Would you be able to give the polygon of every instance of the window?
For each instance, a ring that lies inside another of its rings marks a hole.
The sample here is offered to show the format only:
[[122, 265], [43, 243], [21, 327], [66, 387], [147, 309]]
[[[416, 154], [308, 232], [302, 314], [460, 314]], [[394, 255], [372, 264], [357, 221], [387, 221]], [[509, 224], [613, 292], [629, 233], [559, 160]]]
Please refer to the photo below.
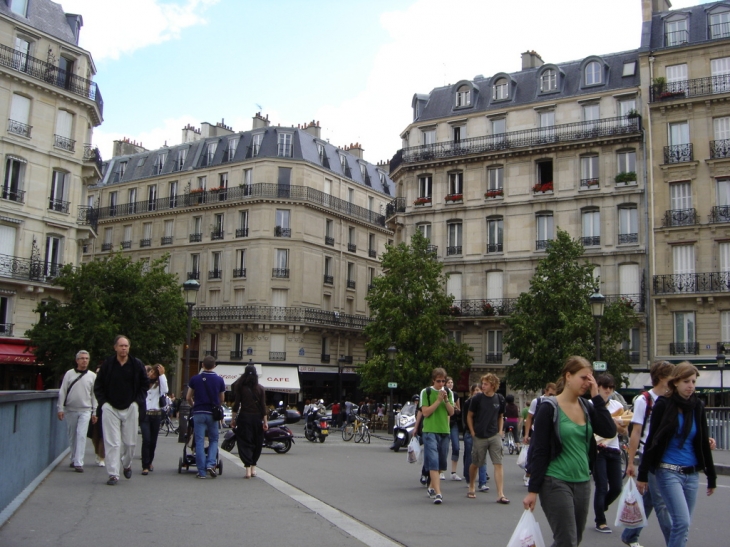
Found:
[[288, 277], [288, 249], [275, 249], [275, 273], [274, 277]]
[[292, 139], [293, 135], [290, 133], [278, 133], [278, 157], [292, 157]]
[[449, 273], [447, 279], [447, 284], [446, 289], [447, 295], [453, 297], [454, 301], [454, 305], [458, 306], [461, 302], [462, 298], [462, 273]]
[[503, 100], [509, 98], [509, 86], [507, 78], [499, 78], [495, 83], [493, 87], [493, 100]]
[[191, 269], [188, 275], [188, 279], [199, 279], [200, 265], [200, 254], [191, 254]]
[[552, 160], [546, 160], [537, 162], [537, 179], [540, 186], [540, 191], [544, 192], [549, 191], [553, 191], [553, 164]]
[[117, 162], [115, 169], [114, 177], [112, 182], [119, 182], [123, 178], [126, 171], [127, 166], [128, 162], [127, 161]]
[[168, 197], [169, 195], [169, 207], [172, 208], [178, 207], [177, 206], [178, 181], [171, 181], [169, 184]]
[[599, 158], [596, 154], [591, 156], [584, 156], [580, 158], [581, 168], [581, 173], [580, 188], [597, 188], [599, 184]]
[[29, 126], [30, 112], [30, 108], [31, 102], [29, 98], [13, 93], [12, 98], [8, 130], [11, 133], [30, 138], [31, 127]]
[[162, 238], [161, 245], [168, 245], [173, 243], [174, 227], [174, 220], [164, 220], [164, 234]]
[[324, 187], [323, 191], [327, 196], [331, 195], [332, 187], [332, 181], [328, 179], [325, 179], [324, 183]]
[[205, 152], [202, 157], [201, 162], [201, 166], [205, 166], [212, 165], [217, 147], [217, 142], [211, 142], [207, 144]]
[[211, 253], [211, 269], [209, 272], [209, 279], [222, 279], [222, 254], [219, 250]]
[[349, 244], [354, 245], [356, 244], [356, 229], [353, 227], [349, 227], [348, 230], [348, 240]]
[[688, 274], [694, 274], [695, 270], [695, 260], [694, 245], [676, 245], [672, 247], [673, 263], [673, 271], [674, 275], [683, 276], [687, 277], [687, 284], [682, 284], [683, 289], [678, 288], [677, 292], [694, 292], [694, 285], [693, 280], [694, 276], [686, 276]]
[[504, 167], [493, 167], [488, 169], [488, 178], [487, 182], [488, 186], [487, 188], [488, 192], [495, 192], [503, 190], [504, 184]]
[[12, 12], [22, 16], [26, 18], [28, 0], [10, 0], [10, 8]]
[[226, 161], [233, 161], [237, 149], [238, 141], [238, 137], [232, 138], [227, 141], [227, 145]]
[[234, 305], [237, 306], [242, 306], [246, 303], [244, 298], [245, 294], [245, 289], [241, 288], [235, 288], [234, 291]]
[[674, 337], [675, 343], [673, 354], [695, 354], [695, 316], [694, 312], [674, 312]]
[[506, 132], [506, 118], [499, 118], [491, 120], [492, 135], [500, 135]]
[[325, 244], [333, 246], [334, 244], [334, 222], [330, 219], [326, 219], [325, 230]]
[[348, 261], [347, 266], [347, 289], [356, 289], [356, 268], [354, 263]]
[[618, 173], [634, 173], [634, 183], [636, 180], [635, 174], [636, 172], [636, 155], [635, 151], [632, 150], [628, 151], [624, 151], [617, 153], [618, 167]]
[[[218, 343], [218, 337], [216, 333], [211, 333], [209, 341], [209, 350], [206, 351], [206, 355], [217, 357]], [[214, 307], [218, 305], [218, 296], [220, 292], [219, 290], [209, 290], [210, 301], [210, 305]]]
[[102, 246], [102, 251], [106, 251], [111, 250], [112, 246], [113, 238], [113, 228], [105, 228], [104, 234], [104, 238]]
[[[118, 192], [114, 191], [109, 193], [109, 215], [114, 217], [117, 213], [117, 202]], [[54, 177], [55, 179], [55, 172]]]
[[713, 86], [712, 93], [724, 93], [730, 91], [730, 57], [723, 57], [725, 58], [711, 59], [711, 71]]
[[243, 333], [235, 333], [234, 338], [234, 346], [230, 356], [231, 359], [243, 359]]
[[214, 214], [213, 221], [213, 231], [211, 235], [212, 240], [224, 239], [224, 213]]
[[329, 284], [333, 284], [333, 257], [325, 257], [324, 272], [324, 283]]
[[128, 190], [128, 213], [132, 214], [136, 213], [137, 189], [133, 188]]
[[319, 158], [320, 164], [327, 168], [329, 168], [329, 163], [325, 148], [325, 145], [322, 143], [317, 143], [318, 156]]
[[665, 22], [665, 46], [676, 46], [688, 42], [689, 35], [688, 31], [687, 18], [682, 18]]
[[202, 216], [197, 216], [193, 218], [193, 233], [195, 241], [202, 241]]
[[70, 90], [72, 84], [74, 72], [74, 60], [61, 55], [59, 58], [57, 76], [56, 84], [59, 86]]
[[627, 99], [618, 101], [619, 112], [619, 116], [623, 117], [627, 116], [633, 112], [636, 112], [636, 99]]
[[462, 223], [449, 223], [447, 226], [447, 255], [462, 255]]
[[56, 277], [58, 274], [62, 265], [62, 258], [63, 250], [61, 237], [49, 235], [46, 239], [45, 268], [45, 273], [46, 277]]
[[487, 219], [487, 253], [499, 253], [503, 252], [503, 218], [493, 218], [491, 219]]
[[177, 151], [177, 156], [175, 166], [175, 170], [178, 171], [182, 170], [187, 157], [187, 153], [188, 149], [184, 148]]
[[148, 188], [148, 211], [154, 211], [157, 209], [156, 204], [157, 206], [156, 199], [156, 192], [157, 188], [156, 185], [149, 185]]
[[264, 135], [259, 133], [252, 136], [252, 142], [250, 150], [251, 152], [250, 157], [257, 157], [259, 154], [262, 141]]
[[669, 123], [668, 140], [669, 149], [665, 156], [665, 163], [674, 163], [688, 161], [692, 161], [692, 156], [690, 144], [689, 122]]
[[12, 336], [12, 329], [13, 325], [10, 320], [11, 316], [10, 311], [10, 298], [3, 296], [0, 299], [0, 335], [8, 336]]
[[541, 74], [540, 79], [540, 92], [546, 92], [553, 91], [557, 90], [557, 75], [555, 69], [547, 69]]
[[243, 191], [244, 195], [252, 195], [252, 169], [244, 169], [243, 172], [242, 185], [243, 183]]
[[667, 66], [665, 69], [666, 79], [666, 90], [672, 93], [686, 91], [687, 87], [688, 74], [687, 69], [687, 64], [680, 64], [678, 65]]
[[431, 224], [420, 224], [416, 227], [421, 233], [424, 237], [424, 238], [430, 242], [431, 238]]
[[271, 334], [270, 345], [270, 352], [269, 359], [272, 361], [286, 361], [286, 334]]
[[628, 356], [628, 360], [630, 364], [640, 364], [640, 328], [630, 328], [628, 331], [628, 341], [622, 342], [622, 349]]
[[504, 276], [502, 271], [488, 271], [486, 276], [487, 286], [487, 290], [486, 295], [488, 300], [493, 301], [503, 299], [504, 295], [503, 280]]
[[[68, 188], [69, 174], [64, 172], [53, 170], [51, 189], [49, 201], [49, 210], [67, 213], [69, 212], [69, 204], [64, 200], [68, 192]], [[110, 212], [116, 208], [116, 200], [117, 192], [110, 192]], [[114, 206], [112, 209], [111, 199], [112, 195], [114, 199]]]
[[725, 38], [730, 36], [730, 11], [720, 11], [722, 12], [711, 13], [709, 19], [709, 30], [710, 38], [713, 39]]
[[638, 219], [637, 208], [634, 204], [633, 206], [624, 206], [619, 208], [619, 233], [618, 244], [638, 243]]
[[143, 223], [143, 237], [140, 242], [140, 247], [149, 247], [151, 243], [152, 231], [152, 222]]
[[541, 142], [555, 142], [556, 136], [554, 127], [555, 123], [555, 114], [554, 110], [548, 110], [539, 112], [539, 120], [540, 128], [539, 135]]
[[347, 157], [343, 154], [339, 154], [339, 156], [341, 168], [345, 176], [351, 178], [351, 171], [347, 161]]
[[451, 195], [463, 194], [463, 172], [453, 172], [448, 174], [448, 194]]
[[165, 163], [167, 159], [167, 152], [161, 153], [156, 156], [154, 166], [154, 172], [153, 170], [154, 175], [158, 175], [162, 173]]
[[376, 246], [376, 241], [375, 234], [369, 234], [368, 237], [368, 251], [369, 255], [371, 258], [375, 258], [377, 253]]
[[348, 188], [348, 203], [353, 204], [354, 204], [355, 198], [355, 192], [353, 188]]
[[585, 85], [596, 85], [602, 83], [601, 64], [597, 61], [590, 61], [586, 66], [584, 70]]
[[228, 186], [228, 172], [224, 173], [219, 173], [219, 180], [218, 187], [221, 192], [219, 199], [224, 201], [226, 193], [222, 191], [227, 190]]
[[536, 216], [537, 237], [536, 242], [536, 250], [542, 250], [546, 249], [548, 241], [553, 239], [553, 217], [552, 213], [543, 213]]
[[432, 198], [432, 175], [424, 175], [418, 178], [419, 184], [418, 197], [423, 198]]
[[197, 185], [198, 183], [197, 189], [199, 190], [206, 191], [207, 183], [207, 177], [205, 176], [201, 176], [197, 178]]
[[26, 161], [20, 158], [8, 156], [6, 162], [6, 167], [3, 185], [2, 198], [5, 199], [22, 203], [24, 197], [23, 184]]
[[370, 196], [369, 195], [367, 200], [368, 202], [368, 211], [373, 212], [375, 208], [374, 199], [374, 197]]
[[455, 107], [461, 107], [470, 106], [471, 102], [471, 90], [470, 86], [466, 85], [461, 85], [457, 90], [455, 100]]
[[589, 210], [582, 213], [582, 244], [585, 246], [600, 246], [600, 212], [597, 210]]
[[131, 248], [132, 240], [132, 225], [125, 225], [123, 231], [122, 249], [127, 249]]
[[13, 56], [13, 60], [12, 67], [20, 71], [25, 72], [28, 70], [28, 59], [30, 52], [30, 42], [24, 38], [16, 37], [15, 40], [15, 50]]
[[502, 331], [498, 330], [489, 330], [487, 333], [487, 352], [485, 358], [486, 362], [497, 363], [501, 363], [503, 355], [502, 344]]
[[249, 215], [247, 210], [243, 211], [239, 211], [238, 227], [236, 231], [236, 237], [248, 237], [248, 230], [249, 226], [248, 225]]
[[593, 104], [583, 105], [583, 117], [584, 121], [594, 121], [600, 119], [600, 105], [597, 103]]
[[73, 153], [75, 149], [75, 140], [72, 139], [73, 133], [73, 114], [64, 110], [59, 110], [57, 114], [54, 147], [62, 149]]
[[636, 64], [635, 60], [630, 62], [626, 62], [623, 64], [622, 77], [634, 76], [636, 72]]
[[290, 211], [288, 210], [277, 209], [275, 215], [275, 236], [280, 237], [291, 237], [290, 218]]
[[692, 200], [691, 183], [688, 182], [670, 183], [670, 188], [671, 210], [682, 210], [691, 209], [693, 206]]

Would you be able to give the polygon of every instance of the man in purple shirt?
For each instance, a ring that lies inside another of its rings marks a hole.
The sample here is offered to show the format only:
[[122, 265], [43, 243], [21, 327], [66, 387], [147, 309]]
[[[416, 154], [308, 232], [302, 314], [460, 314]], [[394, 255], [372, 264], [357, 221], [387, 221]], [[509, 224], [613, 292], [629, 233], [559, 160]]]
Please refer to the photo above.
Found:
[[[215, 470], [218, 450], [219, 422], [213, 419], [212, 410], [214, 405], [219, 405], [224, 401], [225, 381], [213, 371], [216, 365], [216, 359], [211, 356], [206, 356], [203, 361], [204, 370], [200, 374], [193, 376], [190, 380], [186, 399], [191, 406], [194, 425], [194, 435], [196, 451], [196, 464], [198, 472], [197, 478], [206, 479], [206, 470], [212, 479], [218, 475]], [[205, 453], [204, 442], [206, 434], [209, 439], [207, 458]]]

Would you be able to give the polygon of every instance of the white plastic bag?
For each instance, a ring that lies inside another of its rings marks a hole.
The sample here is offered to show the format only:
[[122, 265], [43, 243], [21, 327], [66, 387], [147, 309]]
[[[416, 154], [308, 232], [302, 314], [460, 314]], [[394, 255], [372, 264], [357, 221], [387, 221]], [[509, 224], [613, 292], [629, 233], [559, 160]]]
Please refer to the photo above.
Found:
[[422, 448], [416, 436], [413, 436], [408, 446], [407, 452], [408, 462], [411, 463], [416, 463], [420, 460], [422, 452]]
[[616, 527], [622, 526], [626, 528], [641, 528], [647, 525], [646, 513], [643, 502], [643, 497], [639, 492], [633, 477], [630, 477], [624, 486], [619, 500], [615, 522]]
[[527, 458], [528, 451], [529, 449], [529, 445], [524, 445], [518, 457], [517, 462], [516, 462], [518, 466], [524, 470], [525, 468], [526, 470]]
[[546, 547], [538, 524], [531, 510], [525, 510], [516, 528], [511, 537], [507, 547]]

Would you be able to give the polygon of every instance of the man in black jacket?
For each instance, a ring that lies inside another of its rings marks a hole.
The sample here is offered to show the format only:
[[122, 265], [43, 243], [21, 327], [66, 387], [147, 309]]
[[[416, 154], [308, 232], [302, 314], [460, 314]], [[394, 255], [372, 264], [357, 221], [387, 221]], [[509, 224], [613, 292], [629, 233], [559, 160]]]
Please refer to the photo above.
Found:
[[115, 355], [108, 357], [98, 371], [94, 387], [94, 391], [99, 407], [102, 411], [102, 422], [106, 455], [106, 462], [109, 475], [108, 485], [116, 485], [119, 478], [119, 468], [121, 464], [125, 478], [130, 479], [132, 474], [131, 467], [137, 436], [138, 416], [146, 411], [145, 401], [149, 383], [145, 368], [141, 361], [129, 355], [130, 343], [126, 336], [118, 335], [114, 342]]

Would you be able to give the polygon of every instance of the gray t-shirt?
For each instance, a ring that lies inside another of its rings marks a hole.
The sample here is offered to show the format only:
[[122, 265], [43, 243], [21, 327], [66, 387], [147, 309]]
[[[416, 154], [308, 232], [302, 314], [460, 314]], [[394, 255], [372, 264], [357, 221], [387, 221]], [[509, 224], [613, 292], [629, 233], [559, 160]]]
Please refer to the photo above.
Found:
[[474, 432], [476, 437], [481, 438], [489, 438], [497, 434], [499, 430], [498, 418], [500, 414], [504, 415], [505, 409], [504, 399], [499, 394], [495, 393], [492, 397], [487, 397], [483, 392], [475, 395], [472, 399], [468, 411], [473, 412]]

